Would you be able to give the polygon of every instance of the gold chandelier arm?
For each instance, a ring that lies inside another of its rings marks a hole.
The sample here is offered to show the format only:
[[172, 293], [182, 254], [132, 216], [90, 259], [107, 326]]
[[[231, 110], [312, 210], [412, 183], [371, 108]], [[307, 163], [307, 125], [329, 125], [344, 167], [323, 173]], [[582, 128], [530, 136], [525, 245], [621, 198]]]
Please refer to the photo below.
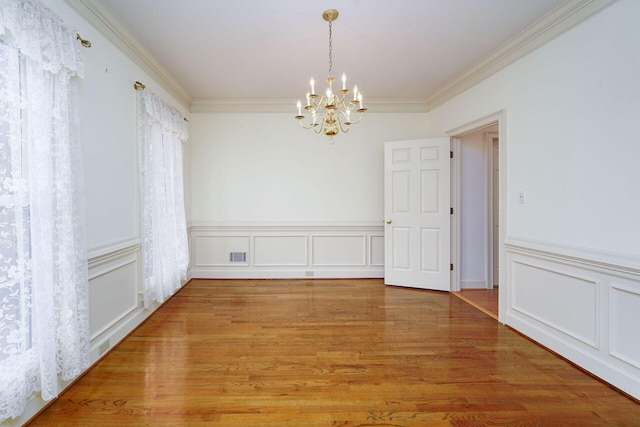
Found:
[[353, 120], [353, 111], [351, 116], [352, 120], [351, 119], [351, 124], [357, 124], [362, 120], [364, 116], [363, 111], [357, 111], [358, 113], [357, 119]]
[[317, 134], [321, 133], [324, 126], [324, 118], [323, 116], [321, 120], [318, 119], [322, 116], [318, 115], [316, 119], [316, 124], [312, 123], [308, 125], [304, 124], [303, 120], [307, 117], [303, 116], [296, 116], [296, 119], [298, 119], [300, 126], [305, 129], [309, 129], [313, 130], [313, 132]]
[[342, 120], [338, 119], [337, 121], [340, 129], [343, 133], [348, 133], [348, 132], [350, 129], [350, 124], [352, 123], [347, 123], [343, 124]]

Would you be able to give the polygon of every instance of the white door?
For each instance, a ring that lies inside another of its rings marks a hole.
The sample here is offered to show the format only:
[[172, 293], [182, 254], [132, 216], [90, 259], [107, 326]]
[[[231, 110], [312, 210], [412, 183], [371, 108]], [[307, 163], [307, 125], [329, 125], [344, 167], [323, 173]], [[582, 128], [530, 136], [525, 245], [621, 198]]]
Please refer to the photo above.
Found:
[[385, 284], [437, 290], [450, 290], [450, 138], [441, 138], [386, 142], [385, 147], [385, 192], [384, 199], [385, 221]]

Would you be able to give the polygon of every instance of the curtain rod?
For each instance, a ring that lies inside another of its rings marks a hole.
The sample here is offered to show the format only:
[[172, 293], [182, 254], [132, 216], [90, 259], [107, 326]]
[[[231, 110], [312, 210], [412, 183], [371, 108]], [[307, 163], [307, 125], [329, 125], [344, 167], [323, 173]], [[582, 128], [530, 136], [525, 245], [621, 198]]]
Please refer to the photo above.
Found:
[[[134, 81], [136, 82], [133, 84], [134, 89], [137, 90], [143, 90], [147, 87], [144, 84], [138, 81]], [[183, 117], [184, 121], [189, 122], [189, 121], [187, 118]]]
[[92, 45], [90, 41], [82, 38], [78, 32], [76, 35], [76, 39], [80, 41], [82, 46], [86, 48], [90, 48]]

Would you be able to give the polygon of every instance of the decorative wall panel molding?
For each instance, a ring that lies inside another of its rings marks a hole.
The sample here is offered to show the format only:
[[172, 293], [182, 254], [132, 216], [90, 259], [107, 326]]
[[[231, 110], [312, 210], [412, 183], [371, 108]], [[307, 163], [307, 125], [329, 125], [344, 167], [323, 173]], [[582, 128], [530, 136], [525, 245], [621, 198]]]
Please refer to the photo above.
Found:
[[369, 265], [373, 267], [377, 267], [384, 268], [384, 236], [378, 235], [369, 235]]
[[91, 339], [94, 340], [110, 328], [135, 311], [139, 304], [140, 250], [140, 239], [133, 239], [129, 241], [120, 242], [89, 251], [88, 270], [89, 285], [90, 289], [89, 296], [90, 321]]
[[[332, 278], [361, 278], [384, 277], [384, 229], [382, 224], [333, 224], [306, 223], [302, 224], [218, 224], [194, 222], [191, 227], [190, 236], [192, 243], [192, 274], [194, 278], [307, 278], [311, 277]], [[232, 260], [231, 252], [246, 253], [246, 262], [236, 262]]]
[[352, 266], [365, 267], [367, 248], [366, 235], [314, 235], [311, 237], [312, 241], [312, 256], [311, 258], [313, 266]]
[[254, 259], [253, 266], [262, 267], [279, 267], [306, 266], [308, 257], [308, 235], [277, 235], [260, 235], [254, 236]]
[[[599, 318], [599, 281], [591, 277], [581, 277], [576, 273], [563, 266], [559, 268], [555, 266], [550, 268], [545, 263], [514, 260], [511, 264], [511, 308], [556, 330], [597, 349], [599, 345], [599, 329], [596, 322]], [[579, 302], [568, 305], [570, 301]]]
[[[640, 337], [638, 333], [638, 329], [640, 325], [638, 321], [638, 313], [640, 313], [640, 287], [617, 280], [611, 284], [609, 299], [610, 301], [609, 354], [614, 357], [640, 370]], [[635, 336], [635, 339], [628, 339]]]
[[637, 331], [640, 320], [640, 260], [634, 254], [621, 254], [525, 239], [508, 237], [505, 242], [507, 287], [502, 292], [507, 292], [506, 323], [521, 332], [634, 397], [640, 399], [640, 342]]

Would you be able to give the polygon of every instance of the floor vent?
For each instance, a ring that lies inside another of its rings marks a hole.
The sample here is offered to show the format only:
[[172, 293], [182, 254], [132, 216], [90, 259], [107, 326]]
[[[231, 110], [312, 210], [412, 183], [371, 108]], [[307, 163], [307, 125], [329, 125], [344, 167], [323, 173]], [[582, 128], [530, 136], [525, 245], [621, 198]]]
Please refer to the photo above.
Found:
[[247, 258], [247, 253], [245, 252], [230, 252], [230, 262], [240, 262], [245, 263]]

